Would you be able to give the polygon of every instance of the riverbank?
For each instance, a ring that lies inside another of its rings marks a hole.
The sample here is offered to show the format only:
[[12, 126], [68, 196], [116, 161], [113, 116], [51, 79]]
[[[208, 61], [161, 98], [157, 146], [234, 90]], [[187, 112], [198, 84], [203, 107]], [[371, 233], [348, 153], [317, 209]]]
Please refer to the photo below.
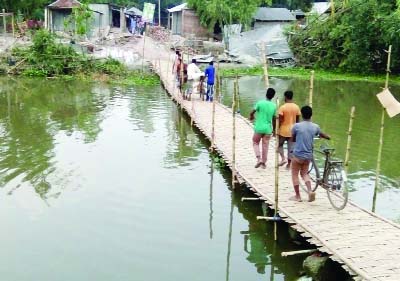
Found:
[[[385, 83], [385, 74], [367, 75], [347, 73], [341, 73], [332, 71], [320, 70], [315, 70], [315, 80], [336, 81], [372, 82], [381, 83], [379, 82]], [[285, 68], [269, 67], [268, 70], [269, 75], [273, 77], [287, 77], [300, 79], [309, 80], [310, 78], [311, 69], [299, 68], [301, 67]], [[221, 67], [221, 75], [224, 77], [233, 77], [237, 75], [242, 76], [250, 76], [263, 75], [263, 69], [261, 65], [260, 66], [248, 67], [244, 66], [232, 67], [225, 65]], [[400, 84], [400, 75], [393, 76], [390, 77], [390, 83], [395, 84]]]

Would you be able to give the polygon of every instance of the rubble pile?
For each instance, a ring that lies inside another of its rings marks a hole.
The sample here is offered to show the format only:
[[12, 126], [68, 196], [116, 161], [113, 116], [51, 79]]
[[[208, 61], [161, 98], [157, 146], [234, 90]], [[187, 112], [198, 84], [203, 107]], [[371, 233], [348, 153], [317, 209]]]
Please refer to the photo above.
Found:
[[170, 32], [166, 29], [164, 27], [158, 26], [153, 26], [149, 28], [149, 37], [150, 37], [156, 41], [161, 42], [168, 42], [170, 38]]

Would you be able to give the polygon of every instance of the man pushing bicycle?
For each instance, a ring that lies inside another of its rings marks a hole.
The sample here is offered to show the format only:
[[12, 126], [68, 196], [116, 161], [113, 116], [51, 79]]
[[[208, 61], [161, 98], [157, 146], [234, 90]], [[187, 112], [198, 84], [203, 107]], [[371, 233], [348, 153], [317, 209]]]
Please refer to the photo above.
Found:
[[311, 184], [311, 179], [308, 174], [309, 165], [313, 158], [313, 149], [314, 137], [318, 136], [328, 140], [331, 138], [326, 134], [322, 133], [319, 126], [311, 121], [312, 113], [312, 108], [309, 106], [303, 106], [301, 109], [301, 113], [303, 121], [294, 125], [292, 129], [292, 134], [293, 142], [295, 142], [293, 151], [292, 166], [291, 170], [293, 186], [294, 186], [295, 196], [291, 197], [290, 200], [301, 202], [301, 199], [299, 187], [300, 183], [299, 178], [299, 172], [307, 187], [308, 197], [308, 201], [311, 202], [315, 200], [315, 192], [312, 191]]

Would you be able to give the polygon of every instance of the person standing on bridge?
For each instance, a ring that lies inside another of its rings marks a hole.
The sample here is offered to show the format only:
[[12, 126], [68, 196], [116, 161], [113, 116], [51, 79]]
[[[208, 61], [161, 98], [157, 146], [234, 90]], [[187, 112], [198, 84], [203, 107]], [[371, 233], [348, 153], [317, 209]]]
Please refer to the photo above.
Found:
[[322, 133], [319, 126], [311, 121], [312, 113], [312, 108], [309, 106], [303, 106], [301, 109], [301, 113], [303, 121], [294, 125], [292, 129], [292, 140], [295, 142], [293, 151], [292, 164], [292, 178], [295, 194], [290, 200], [301, 202], [301, 199], [299, 187], [300, 183], [299, 178], [299, 172], [307, 187], [308, 195], [309, 196], [308, 201], [311, 202], [315, 200], [315, 194], [311, 188], [311, 180], [308, 174], [309, 165], [313, 158], [313, 147], [314, 137], [318, 136], [329, 140], [330, 138], [326, 133]]
[[206, 97], [206, 101], [213, 101], [214, 86], [215, 74], [215, 70], [213, 61], [211, 61], [205, 71], [205, 75], [207, 78], [207, 88]]
[[[287, 163], [286, 168], [289, 169], [290, 167], [292, 155], [292, 145], [293, 147], [291, 128], [292, 130], [293, 125], [299, 122], [300, 114], [300, 109], [298, 105], [293, 102], [293, 91], [286, 91], [284, 94], [285, 99], [285, 103], [279, 109], [279, 123], [280, 123], [278, 135], [279, 135], [279, 146], [278, 150], [281, 157], [281, 161], [278, 166], [282, 166]], [[287, 142], [287, 160], [286, 160], [283, 147], [285, 142]]]
[[[260, 167], [264, 169], [266, 168], [267, 157], [270, 137], [275, 131], [275, 123], [277, 108], [275, 103], [271, 101], [275, 95], [275, 90], [272, 88], [268, 88], [266, 95], [266, 100], [261, 100], [257, 102], [253, 110], [250, 114], [250, 121], [253, 121], [255, 118], [254, 125], [253, 146], [257, 161], [255, 168], [259, 168]], [[260, 151], [260, 141], [262, 143], [261, 154]]]

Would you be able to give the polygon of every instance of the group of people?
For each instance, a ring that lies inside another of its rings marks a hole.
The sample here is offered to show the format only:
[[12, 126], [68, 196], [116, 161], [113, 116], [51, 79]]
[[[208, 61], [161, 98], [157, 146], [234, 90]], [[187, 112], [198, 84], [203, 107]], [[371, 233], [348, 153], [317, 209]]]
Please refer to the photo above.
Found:
[[172, 72], [175, 76], [176, 82], [177, 80], [177, 85], [183, 95], [184, 99], [191, 99], [192, 94], [199, 93], [202, 100], [205, 93], [205, 100], [212, 102], [214, 93], [215, 73], [214, 61], [211, 61], [205, 71], [201, 71], [197, 64], [196, 59], [192, 59], [191, 63], [188, 65], [183, 62], [182, 56], [180, 52], [176, 51], [174, 63], [172, 68]]
[[[278, 133], [278, 149], [281, 159], [279, 166], [286, 165], [286, 169], [291, 170], [292, 180], [295, 194], [289, 199], [298, 202], [302, 201], [300, 193], [300, 188], [299, 174], [307, 185], [308, 197], [308, 201], [311, 202], [315, 200], [315, 194], [312, 190], [311, 185], [311, 180], [308, 174], [309, 167], [313, 157], [313, 143], [315, 137], [330, 139], [328, 135], [323, 133], [318, 125], [312, 122], [311, 119], [313, 112], [311, 106], [304, 106], [300, 109], [293, 99], [294, 95], [292, 91], [284, 91], [285, 103], [278, 109], [275, 102], [272, 101], [275, 96], [276, 92], [273, 88], [268, 88], [266, 94], [266, 99], [258, 101], [250, 114], [250, 120], [254, 122], [253, 148], [257, 159], [255, 168], [259, 168], [266, 169], [269, 144], [270, 139]], [[204, 72], [200, 70], [195, 59], [188, 65], [184, 64], [181, 53], [177, 50], [172, 71], [176, 78], [177, 84], [184, 98], [190, 99], [192, 94], [199, 93], [202, 98], [202, 95], [204, 79], [207, 79], [206, 94], [206, 101], [213, 101], [215, 70], [212, 60]], [[285, 156], [284, 149], [284, 143], [287, 143], [287, 156]], [[276, 133], [276, 124], [278, 120], [279, 127]], [[186, 90], [182, 87], [186, 84]], [[303, 121], [300, 123], [300, 115]]]
[[[312, 190], [311, 185], [311, 180], [308, 174], [308, 170], [313, 157], [313, 143], [315, 137], [330, 139], [328, 135], [322, 132], [319, 126], [311, 121], [312, 113], [312, 108], [309, 106], [304, 106], [300, 109], [293, 101], [293, 91], [287, 91], [284, 93], [285, 103], [278, 109], [275, 102], [272, 101], [276, 93], [273, 88], [267, 88], [266, 99], [258, 101], [250, 115], [250, 120], [254, 122], [253, 148], [257, 159], [255, 168], [266, 168], [269, 143], [270, 138], [277, 133], [279, 141], [278, 147], [281, 160], [278, 166], [284, 166], [286, 163], [286, 169], [291, 169], [292, 179], [295, 195], [290, 198], [290, 200], [301, 202], [299, 173], [307, 186], [308, 196], [308, 201], [311, 202], [315, 200], [315, 194]], [[287, 142], [287, 157], [285, 157], [283, 146]], [[278, 118], [279, 127], [276, 133], [276, 118]], [[303, 121], [299, 123], [301, 114]]]

